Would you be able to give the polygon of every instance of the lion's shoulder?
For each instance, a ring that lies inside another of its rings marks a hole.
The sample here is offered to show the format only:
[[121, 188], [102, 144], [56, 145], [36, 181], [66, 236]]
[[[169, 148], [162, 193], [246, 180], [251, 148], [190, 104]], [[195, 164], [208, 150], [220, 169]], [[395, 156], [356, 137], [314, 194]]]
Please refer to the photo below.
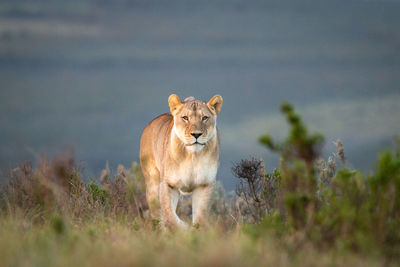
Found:
[[156, 117], [148, 123], [148, 126], [154, 124], [158, 124], [169, 123], [173, 120], [173, 116], [169, 113], [165, 113]]

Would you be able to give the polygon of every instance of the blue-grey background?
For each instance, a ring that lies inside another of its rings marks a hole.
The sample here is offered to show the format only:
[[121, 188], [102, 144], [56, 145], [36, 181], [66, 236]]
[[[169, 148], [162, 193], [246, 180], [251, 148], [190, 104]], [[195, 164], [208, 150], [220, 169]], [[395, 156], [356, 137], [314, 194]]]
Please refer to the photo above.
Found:
[[195, 1], [67, 0], [1, 0], [0, 5], [0, 165], [3, 171], [26, 159], [33, 159], [45, 151], [50, 156], [73, 145], [77, 162], [85, 162], [88, 173], [95, 178], [108, 160], [113, 169], [120, 163], [127, 165], [138, 159], [140, 132], [153, 117], [168, 111], [167, 97], [172, 93], [207, 100], [217, 93], [223, 96], [224, 104], [218, 120], [222, 143], [221, 166], [218, 177], [228, 189], [233, 189], [235, 182], [230, 170], [232, 163], [248, 156], [264, 157], [268, 169], [278, 167], [278, 158], [257, 143], [258, 136], [269, 131], [278, 139], [285, 137], [287, 128], [283, 117], [279, 112], [279, 105], [284, 100], [292, 102], [312, 129], [326, 135], [325, 157], [334, 151], [333, 140], [342, 139], [350, 166], [367, 172], [372, 169], [378, 149], [391, 146], [392, 136], [400, 131], [400, 1], [367, 0], [311, 1], [247, 1], [229, 0]]

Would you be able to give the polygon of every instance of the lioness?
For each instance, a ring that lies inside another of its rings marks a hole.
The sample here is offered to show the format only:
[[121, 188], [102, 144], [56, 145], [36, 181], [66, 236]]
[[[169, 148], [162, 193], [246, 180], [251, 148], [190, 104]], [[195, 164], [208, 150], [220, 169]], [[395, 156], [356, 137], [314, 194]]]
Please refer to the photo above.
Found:
[[182, 227], [187, 228], [186, 224], [177, 216], [176, 211], [180, 192], [183, 194], [193, 192], [192, 199], [192, 221], [194, 225], [198, 224], [204, 225], [210, 196], [213, 191], [219, 162], [219, 152], [220, 152], [218, 131], [216, 127], [217, 115], [221, 109], [223, 101], [221, 95], [215, 95], [208, 103], [189, 97], [182, 103], [177, 95], [173, 94], [168, 98], [170, 113], [161, 115], [149, 123], [144, 130], [141, 138], [140, 151], [140, 160], [142, 171], [145, 177], [146, 185], [146, 196], [152, 216], [157, 218], [161, 215], [161, 221], [164, 226], [170, 228]]

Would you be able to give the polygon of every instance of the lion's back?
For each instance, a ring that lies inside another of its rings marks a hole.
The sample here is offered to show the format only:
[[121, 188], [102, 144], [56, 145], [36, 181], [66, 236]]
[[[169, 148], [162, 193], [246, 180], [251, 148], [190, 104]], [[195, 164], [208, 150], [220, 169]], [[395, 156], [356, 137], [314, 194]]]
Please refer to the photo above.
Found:
[[170, 113], [166, 113], [159, 116], [154, 119], [147, 125], [143, 131], [141, 138], [140, 145], [140, 161], [143, 173], [146, 177], [146, 174], [150, 174], [156, 166], [156, 162], [161, 159], [163, 153], [165, 140], [170, 134], [173, 122], [173, 117]]

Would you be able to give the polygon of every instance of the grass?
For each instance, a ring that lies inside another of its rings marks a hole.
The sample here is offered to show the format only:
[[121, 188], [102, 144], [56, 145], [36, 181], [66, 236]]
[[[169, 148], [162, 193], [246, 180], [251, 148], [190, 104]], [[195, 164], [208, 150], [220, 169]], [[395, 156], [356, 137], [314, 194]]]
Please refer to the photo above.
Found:
[[[259, 265], [282, 266], [397, 266], [400, 262], [400, 165], [400, 158], [397, 150], [384, 152], [379, 157], [375, 173], [367, 176], [356, 170], [347, 169], [344, 149], [341, 141], [336, 142], [338, 150], [326, 162], [319, 154], [323, 140], [321, 135], [309, 133], [301, 118], [288, 103], [281, 106], [291, 128], [286, 140], [279, 142], [273, 141], [268, 134], [259, 139], [264, 144], [281, 155], [281, 167], [271, 173], [265, 173], [263, 161], [255, 159], [243, 160], [233, 166], [233, 173], [240, 180], [235, 194], [225, 192], [220, 184], [215, 188], [210, 207], [210, 227], [194, 227], [188, 231], [167, 232], [157, 220], [150, 218], [146, 201], [144, 179], [137, 164], [133, 164], [129, 170], [119, 165], [113, 176], [107, 165], [99, 178], [100, 183], [93, 182], [83, 183], [81, 171], [75, 164], [71, 154], [61, 154], [50, 160], [43, 156], [36, 167], [27, 162], [10, 171], [8, 184], [0, 190], [0, 266], [238, 266]], [[184, 197], [178, 205], [178, 214], [186, 220], [190, 220], [190, 198]], [[336, 160], [340, 161], [344, 167], [338, 170]]]
[[153, 229], [147, 224], [138, 227], [134, 222], [111, 219], [99, 218], [83, 224], [76, 224], [61, 217], [55, 217], [42, 224], [34, 224], [24, 216], [11, 218], [3, 216], [0, 220], [0, 257], [2, 266], [244, 266], [259, 265], [282, 266], [330, 266], [334, 265], [361, 266], [381, 266], [382, 262], [380, 258], [373, 255], [367, 257], [348, 252], [338, 253], [334, 251], [322, 252], [310, 245], [295, 250], [289, 243], [279, 241], [272, 237], [254, 239], [249, 235], [240, 230], [228, 232], [215, 228], [204, 231], [179, 232], [172, 234]]

